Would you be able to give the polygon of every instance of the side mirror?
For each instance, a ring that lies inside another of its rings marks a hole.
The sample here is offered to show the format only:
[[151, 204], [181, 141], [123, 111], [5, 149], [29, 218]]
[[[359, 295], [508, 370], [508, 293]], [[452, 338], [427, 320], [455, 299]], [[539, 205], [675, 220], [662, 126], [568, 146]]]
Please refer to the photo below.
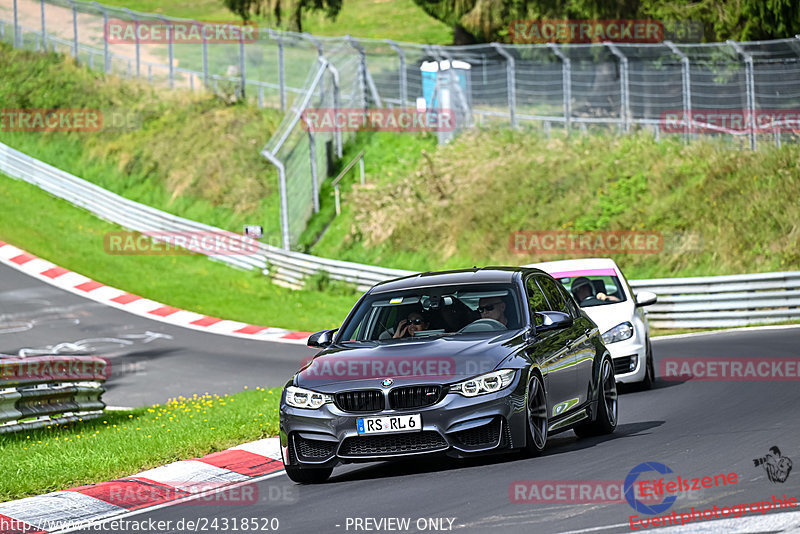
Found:
[[653, 304], [657, 302], [657, 295], [649, 291], [644, 291], [644, 290], [635, 294], [636, 306], [641, 307], [648, 306]]
[[308, 338], [307, 345], [313, 348], [324, 348], [330, 345], [333, 339], [333, 335], [338, 329], [332, 329], [320, 331], [313, 334]]
[[539, 317], [541, 321], [541, 324], [536, 324], [537, 331], [548, 330], [562, 328], [572, 325], [573, 321], [572, 317], [566, 313], [554, 311], [544, 311], [542, 312], [535, 312], [534, 315]]

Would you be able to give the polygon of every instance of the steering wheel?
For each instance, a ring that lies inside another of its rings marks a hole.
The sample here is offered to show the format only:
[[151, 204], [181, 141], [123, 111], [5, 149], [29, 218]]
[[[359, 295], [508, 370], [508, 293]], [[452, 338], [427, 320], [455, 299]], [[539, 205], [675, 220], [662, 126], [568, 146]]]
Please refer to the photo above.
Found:
[[480, 318], [465, 326], [457, 333], [484, 332], [502, 330], [506, 329], [505, 325], [498, 321], [490, 318]]

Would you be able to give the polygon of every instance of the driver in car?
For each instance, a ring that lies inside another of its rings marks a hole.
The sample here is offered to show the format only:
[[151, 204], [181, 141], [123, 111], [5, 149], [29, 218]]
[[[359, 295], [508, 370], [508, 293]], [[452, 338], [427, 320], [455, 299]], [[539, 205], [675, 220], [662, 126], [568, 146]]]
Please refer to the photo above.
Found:
[[480, 314], [482, 319], [493, 319], [507, 326], [508, 320], [505, 315], [505, 311], [506, 305], [500, 297], [487, 297], [479, 299], [479, 305], [477, 309]]
[[572, 282], [571, 289], [576, 301], [580, 304], [584, 303], [584, 300], [591, 304], [594, 299], [602, 301], [608, 301], [615, 302], [621, 300], [613, 295], [607, 295], [601, 292], [595, 295], [593, 286], [590, 280], [586, 277], [578, 277]]

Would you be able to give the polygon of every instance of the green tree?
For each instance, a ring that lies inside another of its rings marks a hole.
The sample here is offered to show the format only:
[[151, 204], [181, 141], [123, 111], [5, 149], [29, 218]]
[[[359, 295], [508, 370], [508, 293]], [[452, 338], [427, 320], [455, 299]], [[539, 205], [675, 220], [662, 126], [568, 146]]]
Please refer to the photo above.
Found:
[[637, 19], [648, 18], [666, 21], [698, 21], [704, 26], [704, 41], [771, 39], [793, 37], [800, 32], [800, 0], [565, 0], [414, 0], [428, 15], [453, 27], [456, 44], [465, 44], [473, 42], [509, 41], [509, 25], [516, 20], [545, 19]]
[[291, 30], [302, 32], [302, 17], [304, 12], [313, 11], [324, 11], [328, 18], [335, 19], [341, 9], [343, 0], [223, 0], [224, 6], [247, 22], [254, 16], [259, 18], [263, 17], [269, 19], [273, 17], [275, 26], [281, 26], [284, 19], [288, 20], [288, 26]]

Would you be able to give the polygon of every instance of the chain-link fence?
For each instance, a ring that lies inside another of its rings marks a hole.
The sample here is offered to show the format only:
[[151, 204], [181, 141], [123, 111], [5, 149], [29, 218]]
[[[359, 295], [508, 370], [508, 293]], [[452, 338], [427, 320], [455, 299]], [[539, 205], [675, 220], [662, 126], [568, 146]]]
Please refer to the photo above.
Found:
[[[623, 133], [646, 128], [656, 136], [675, 135], [690, 139], [706, 136], [725, 137], [744, 147], [795, 142], [800, 134], [800, 37], [765, 42], [692, 44], [665, 42], [646, 44], [619, 43], [441, 46], [398, 43], [388, 40], [320, 37], [260, 28], [219, 33], [222, 24], [183, 20], [72, 0], [7, 0], [0, 8], [0, 38], [21, 48], [64, 52], [95, 69], [132, 77], [140, 77], [165, 86], [212, 90], [288, 111], [285, 118], [261, 152], [279, 169], [281, 197], [281, 227], [284, 248], [295, 245], [310, 215], [319, 207], [319, 185], [329, 174], [352, 130], [313, 131], [303, 113], [310, 108], [450, 108], [455, 116], [455, 131], [471, 126], [497, 124], [567, 132], [612, 128]], [[211, 23], [217, 32], [190, 43], [184, 35]], [[454, 131], [439, 132], [440, 141], [448, 141]], [[158, 40], [152, 34], [159, 29], [163, 32]]]

